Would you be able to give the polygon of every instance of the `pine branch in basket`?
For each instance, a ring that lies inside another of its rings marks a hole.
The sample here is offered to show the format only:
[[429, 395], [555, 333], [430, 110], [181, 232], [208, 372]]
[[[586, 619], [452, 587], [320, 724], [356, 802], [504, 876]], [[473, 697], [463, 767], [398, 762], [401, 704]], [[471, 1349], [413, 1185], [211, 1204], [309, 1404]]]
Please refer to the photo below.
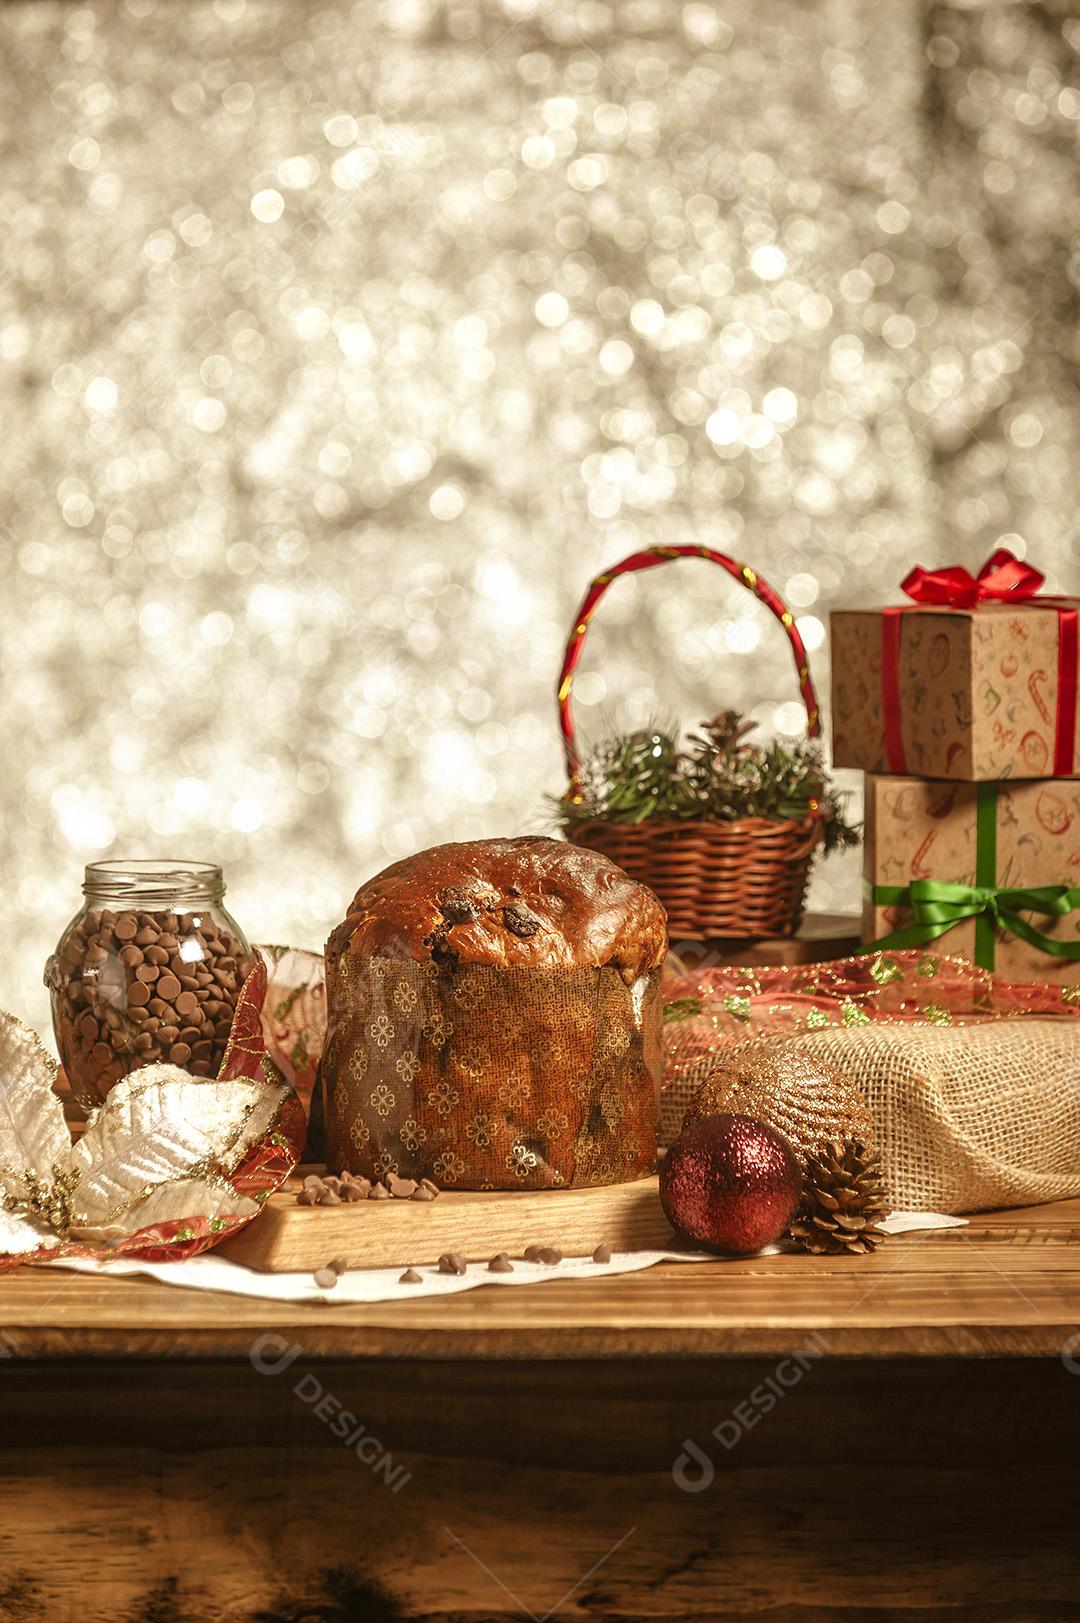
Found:
[[775, 740], [762, 747], [745, 741], [755, 724], [728, 710], [702, 725], [701, 732], [689, 734], [683, 749], [668, 731], [642, 730], [604, 740], [582, 759], [576, 785], [554, 804], [561, 822], [581, 823], [597, 820], [622, 824], [639, 824], [651, 819], [732, 821], [749, 817], [802, 821], [810, 815], [815, 801], [823, 826], [825, 851], [857, 843], [859, 833], [846, 819], [842, 799], [827, 781], [820, 746], [807, 739], [791, 742]]

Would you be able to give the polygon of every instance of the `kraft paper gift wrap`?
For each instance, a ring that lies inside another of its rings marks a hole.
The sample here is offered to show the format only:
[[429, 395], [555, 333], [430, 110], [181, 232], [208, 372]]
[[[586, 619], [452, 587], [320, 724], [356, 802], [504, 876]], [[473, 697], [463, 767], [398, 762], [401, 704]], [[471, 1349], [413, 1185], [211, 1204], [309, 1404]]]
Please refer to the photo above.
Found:
[[[908, 777], [872, 774], [866, 784], [864, 941], [962, 955], [1010, 981], [1080, 986], [1080, 890], [1080, 851], [1080, 783], [1075, 780], [945, 784]], [[914, 929], [916, 916], [935, 921]], [[1055, 953], [1077, 953], [1073, 959]]]
[[[831, 614], [833, 763], [837, 767], [857, 767], [873, 773], [901, 769], [919, 776], [956, 780], [1037, 779], [1057, 775], [1064, 755], [1071, 776], [1080, 761], [1080, 719], [1069, 689], [1076, 679], [1075, 657], [1063, 673], [1059, 662], [1060, 609], [1080, 609], [1080, 600], [1033, 600], [1023, 603], [983, 603], [971, 609], [910, 605], [897, 615], [895, 681], [900, 758], [889, 747], [883, 665], [887, 659], [887, 609], [842, 609]], [[1059, 702], [1065, 707], [1059, 725]]]

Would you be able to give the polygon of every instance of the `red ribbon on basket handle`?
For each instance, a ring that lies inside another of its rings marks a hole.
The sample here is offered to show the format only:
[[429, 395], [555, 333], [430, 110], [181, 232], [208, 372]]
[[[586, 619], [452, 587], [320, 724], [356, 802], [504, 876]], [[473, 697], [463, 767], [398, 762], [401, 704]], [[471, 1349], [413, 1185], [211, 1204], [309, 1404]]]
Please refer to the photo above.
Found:
[[[931, 571], [916, 565], [901, 582], [901, 590], [918, 605], [933, 605], [968, 611], [989, 603], [1031, 602], [1038, 597], [1046, 576], [1004, 548], [997, 548], [976, 576], [959, 564]], [[1078, 610], [1046, 598], [1038, 606], [1054, 610], [1058, 616], [1058, 679], [1053, 776], [1069, 776], [1073, 773], [1077, 696], [1078, 654]], [[884, 739], [889, 771], [904, 774], [907, 769], [902, 732], [899, 683], [901, 617], [911, 610], [906, 606], [891, 606], [884, 609], [882, 627], [882, 684]]]
[[577, 781], [579, 766], [571, 709], [571, 697], [575, 671], [579, 662], [590, 620], [600, 599], [611, 583], [621, 575], [653, 568], [679, 557], [700, 557], [718, 565], [756, 596], [782, 624], [791, 646], [801, 695], [807, 711], [807, 731], [812, 739], [821, 735], [820, 709], [809, 671], [806, 649], [791, 613], [775, 590], [750, 567], [706, 546], [688, 544], [650, 547], [634, 553], [593, 579], [579, 607], [566, 648], [557, 690], [558, 709], [568, 774], [572, 787]]

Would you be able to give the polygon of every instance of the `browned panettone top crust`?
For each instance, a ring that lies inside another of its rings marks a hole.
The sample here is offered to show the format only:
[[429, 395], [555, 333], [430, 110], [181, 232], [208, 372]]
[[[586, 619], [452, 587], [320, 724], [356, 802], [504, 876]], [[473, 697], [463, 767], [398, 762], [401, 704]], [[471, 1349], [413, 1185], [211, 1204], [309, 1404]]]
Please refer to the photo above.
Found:
[[655, 895], [598, 852], [546, 837], [518, 837], [445, 844], [417, 853], [385, 869], [357, 891], [345, 920], [333, 931], [326, 948], [331, 963], [348, 950], [363, 957], [379, 954], [451, 965], [456, 963], [535, 968], [617, 966], [629, 981], [661, 964], [667, 948], [666, 916]]

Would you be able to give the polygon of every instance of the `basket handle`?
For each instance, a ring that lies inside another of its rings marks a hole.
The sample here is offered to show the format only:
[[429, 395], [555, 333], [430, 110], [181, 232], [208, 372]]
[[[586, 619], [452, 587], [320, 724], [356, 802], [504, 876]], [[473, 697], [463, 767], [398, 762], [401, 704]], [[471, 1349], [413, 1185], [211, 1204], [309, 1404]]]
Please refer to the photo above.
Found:
[[808, 737], [815, 738], [821, 734], [821, 718], [815, 690], [810, 677], [806, 650], [792, 615], [776, 592], [752, 568], [708, 547], [693, 544], [649, 547], [632, 554], [593, 579], [582, 601], [566, 646], [557, 692], [559, 715], [568, 774], [572, 785], [577, 781], [579, 765], [571, 708], [574, 674], [580, 659], [590, 620], [600, 599], [612, 581], [621, 575], [653, 568], [679, 557], [700, 557], [720, 566], [764, 603], [783, 626], [791, 646], [801, 695], [807, 711]]

